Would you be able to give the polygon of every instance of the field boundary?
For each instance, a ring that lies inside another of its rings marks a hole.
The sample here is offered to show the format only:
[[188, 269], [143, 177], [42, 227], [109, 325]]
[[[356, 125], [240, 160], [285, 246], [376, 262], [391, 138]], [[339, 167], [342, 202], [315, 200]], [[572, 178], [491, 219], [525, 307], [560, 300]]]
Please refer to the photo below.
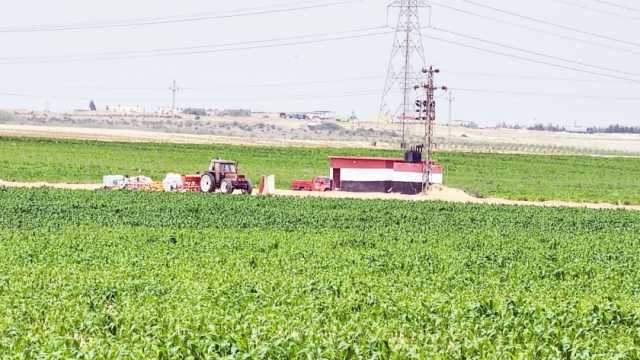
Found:
[[[486, 205], [534, 207], [557, 208], [578, 208], [598, 210], [617, 210], [640, 211], [640, 205], [618, 205], [614, 204], [560, 201], [555, 200], [543, 201], [526, 201], [497, 198], [483, 198], [475, 197], [459, 189], [442, 186], [435, 186], [428, 195], [407, 195], [391, 193], [361, 193], [339, 192], [314, 192], [283, 190], [276, 190], [275, 196], [282, 197], [295, 197], [302, 198], [309, 197], [331, 199], [386, 200], [441, 202]], [[47, 188], [67, 190], [75, 190], [94, 191], [102, 188], [102, 184], [79, 184], [36, 182], [12, 182], [0, 180], [0, 188]]]
[[[48, 126], [13, 124], [0, 124], [0, 137], [63, 140], [94, 141], [112, 143], [143, 143], [209, 145], [221, 145], [314, 148], [343, 148], [381, 150], [391, 151], [398, 150], [399, 144], [380, 141], [374, 142], [347, 140], [276, 139], [272, 138], [228, 136], [167, 132], [139, 129], [116, 129], [93, 127]], [[511, 148], [523, 146], [501, 144], [481, 143], [473, 144], [469, 143], [452, 145], [438, 144], [435, 151], [454, 153], [521, 155], [552, 156], [569, 156], [615, 158], [631, 158], [640, 159], [640, 154], [585, 148], [578, 151], [557, 148], [558, 152], [516, 150]], [[556, 148], [542, 145], [531, 145], [532, 148]]]

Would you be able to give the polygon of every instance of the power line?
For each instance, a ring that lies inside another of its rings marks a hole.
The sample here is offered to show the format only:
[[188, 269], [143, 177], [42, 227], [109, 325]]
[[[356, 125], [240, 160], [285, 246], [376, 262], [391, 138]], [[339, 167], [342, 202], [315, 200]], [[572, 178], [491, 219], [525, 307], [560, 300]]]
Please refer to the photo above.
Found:
[[[390, 34], [393, 33], [389, 31], [367, 32], [362, 34], [328, 37], [335, 34], [371, 31], [376, 29], [381, 30], [386, 27], [375, 27], [334, 33], [316, 34], [289, 37], [285, 38], [251, 41], [211, 45], [193, 46], [189, 47], [146, 50], [103, 53], [97, 56], [94, 54], [78, 54], [70, 56], [48, 57], [28, 57], [0, 58], [0, 64], [27, 64], [50, 63], [66, 63], [132, 59], [203, 54], [249, 50], [321, 43], [342, 40], [372, 37]], [[322, 37], [327, 37], [323, 39], [313, 39], [301, 41], [280, 42], [288, 39]], [[245, 44], [251, 44], [268, 43], [270, 42], [275, 44], [270, 44], [250, 46], [238, 46]]]
[[[316, 85], [331, 84], [355, 81], [372, 80], [379, 80], [385, 78], [380, 76], [361, 76], [359, 77], [352, 77], [334, 80], [316, 80], [293, 82], [266, 83], [258, 84], [247, 84], [243, 85], [235, 84], [226, 84], [220, 86], [227, 88], [231, 87], [244, 88], [266, 88], [271, 87], [296, 86]], [[187, 87], [182, 90], [202, 91], [215, 90], [210, 88], [191, 88]]]
[[608, 81], [601, 79], [587, 79], [564, 77], [549, 77], [528, 75], [514, 74], [483, 73], [475, 72], [465, 72], [447, 71], [444, 75], [457, 75], [474, 76], [492, 78], [519, 79], [524, 80], [547, 81], [577, 82], [594, 83], [602, 83]]
[[[384, 80], [385, 76], [375, 75], [351, 77], [346, 78], [329, 80], [315, 80], [284, 82], [262, 83], [255, 84], [251, 83], [241, 84], [236, 83], [220, 84], [215, 88], [199, 87], [181, 87], [180, 91], [205, 93], [218, 91], [222, 88], [271, 88], [296, 87], [314, 85], [330, 85], [369, 80]], [[583, 82], [599, 84], [608, 81], [599, 79], [587, 79], [564, 77], [555, 77], [533, 76], [514, 74], [484, 73], [473, 72], [448, 71], [441, 75], [473, 77], [479, 77], [528, 80], [539, 81]], [[167, 88], [161, 87], [118, 87], [96, 86], [85, 85], [77, 86], [64, 86], [63, 84], [62, 88], [69, 89], [86, 89], [96, 91], [142, 91], [165, 92]]]
[[635, 47], [640, 47], [640, 43], [630, 41], [617, 38], [572, 27], [533, 17], [502, 9], [484, 4], [471, 0], [459, 0], [472, 5], [508, 15], [534, 22], [543, 24], [561, 29], [578, 33], [611, 41]]
[[[377, 76], [367, 76], [353, 77], [331, 80], [314, 80], [290, 82], [258, 83], [237, 84], [239, 83], [219, 84], [217, 88], [195, 87], [181, 87], [180, 90], [185, 91], [193, 91], [197, 92], [216, 91], [222, 88], [254, 88], [287, 87], [332, 84], [370, 80], [381, 80], [385, 77], [376, 75]], [[63, 88], [70, 89], [86, 89], [100, 91], [152, 91], [165, 92], [167, 88], [159, 87], [115, 87], [101, 86], [79, 85], [72, 85], [70, 86], [62, 86]]]
[[621, 52], [637, 55], [640, 55], [640, 52], [625, 48], [623, 48], [580, 38], [570, 36], [550, 31], [529, 26], [522, 23], [516, 23], [490, 16], [480, 14], [467, 10], [460, 9], [452, 6], [431, 1], [432, 5], [450, 10], [456, 12], [499, 23], [523, 29], [540, 34], [545, 34], [554, 37], [599, 47]]
[[602, 66], [593, 65], [586, 63], [543, 53], [501, 43], [457, 32], [434, 27], [430, 28], [434, 30], [452, 35], [469, 39], [488, 44], [522, 52], [538, 56], [560, 61], [574, 64], [586, 67], [632, 76], [640, 76], [640, 74], [637, 74]]
[[377, 30], [386, 29], [386, 26], [369, 27], [359, 28], [349, 30], [309, 34], [289, 36], [280, 38], [275, 38], [234, 42], [179, 47], [147, 49], [143, 50], [115, 51], [109, 51], [85, 53], [67, 54], [56, 56], [41, 56], [19, 57], [0, 58], [0, 60], [24, 60], [47, 59], [62, 59], [82, 57], [95, 57], [113, 55], [128, 55], [187, 50], [193, 50], [210, 48], [215, 47], [225, 47], [256, 44], [301, 39], [326, 36], [354, 33]]
[[[231, 99], [217, 98], [213, 99], [207, 98], [198, 99], [194, 98], [186, 98], [182, 99], [182, 102], [196, 101], [201, 102], [225, 101], [226, 102], [253, 101], [261, 101], [287, 99], [308, 99], [331, 98], [356, 97], [365, 96], [379, 96], [379, 89], [372, 89], [363, 91], [340, 93], [325, 94], [317, 93], [305, 93], [293, 94], [274, 96]], [[14, 97], [31, 98], [43, 99], [52, 98], [71, 99], [84, 101], [89, 97], [79, 96], [74, 96], [41, 95], [20, 93], [0, 92], [0, 96]], [[166, 98], [137, 98], [133, 100], [144, 101], [155, 101], [162, 102], [166, 101]], [[104, 97], [108, 100], [114, 98]]]
[[296, 6], [278, 9], [250, 10], [244, 9], [213, 13], [209, 12], [173, 17], [147, 18], [141, 19], [120, 20], [109, 22], [101, 22], [66, 24], [41, 24], [0, 28], [0, 33], [21, 33], [44, 32], [58, 32], [63, 31], [86, 30], [124, 28], [183, 23], [195, 22], [251, 16], [285, 13], [304, 10], [330, 7], [354, 3], [364, 1], [362, 0], [343, 0], [320, 4], [301, 6], [297, 2]]
[[552, 1], [578, 8], [588, 11], [593, 12], [600, 14], [605, 14], [611, 16], [617, 17], [630, 20], [640, 20], [640, 17], [631, 16], [622, 14], [617, 12], [604, 10], [595, 8], [584, 4], [572, 1], [566, 0], [552, 0]]
[[100, 86], [78, 85], [73, 85], [71, 86], [62, 86], [62, 88], [69, 89], [85, 89], [99, 91], [151, 91], [166, 92], [166, 88], [154, 87], [150, 88], [140, 87], [110, 87]]
[[0, 96], [11, 97], [25, 98], [44, 99], [73, 99], [77, 100], [81, 97], [71, 96], [49, 95], [45, 95], [27, 94], [23, 93], [5, 92], [0, 92]]
[[[485, 94], [496, 94], [520, 96], [543, 97], [555, 97], [584, 99], [604, 101], [640, 101], [640, 97], [627, 97], [607, 96], [583, 94], [567, 93], [536, 92], [501, 89], [475, 88], [454, 87], [449, 90], [460, 92]], [[215, 98], [216, 101], [234, 102], [241, 101], [262, 101], [286, 99], [307, 99], [330, 98], [355, 97], [375, 96], [379, 94], [379, 89], [372, 89], [360, 91], [328, 94], [324, 93], [302, 93], [263, 97], [239, 98], [234, 99], [226, 98]], [[51, 98], [82, 100], [83, 102], [87, 97], [78, 95], [70, 96], [48, 95], [40, 95], [20, 93], [4, 92], [0, 92], [0, 96], [44, 99]], [[213, 101], [210, 99], [184, 98], [183, 102], [196, 101], [200, 102]], [[156, 101], [163, 102], [165, 98], [138, 98], [135, 100]], [[104, 99], [113, 99], [108, 97]], [[441, 98], [446, 98], [442, 95]]]
[[545, 65], [549, 66], [588, 74], [636, 83], [640, 83], [640, 80], [619, 76], [603, 73], [563, 65], [540, 60], [533, 59], [522, 56], [507, 53], [467, 44], [460, 42], [428, 35], [424, 35], [423, 37], [438, 41], [461, 47], [469, 48], [488, 53], [505, 57], [517, 59], [528, 62]]
[[[179, 90], [193, 92], [212, 92], [220, 90], [220, 88], [271, 88], [294, 87], [316, 85], [328, 85], [373, 80], [384, 80], [385, 76], [375, 75], [369, 75], [365, 76], [351, 77], [338, 79], [326, 80], [315, 80], [265, 83], [251, 83], [241, 84], [235, 83], [219, 84], [216, 88], [198, 87], [181, 87]], [[496, 78], [541, 81], [579, 82], [592, 83], [602, 83], [608, 81], [600, 79], [587, 79], [564, 77], [550, 77], [515, 74], [483, 73], [477, 72], [447, 71], [443, 75]], [[142, 91], [165, 92], [167, 88], [161, 87], [112, 87], [104, 86], [76, 85], [68, 86], [63, 84], [62, 88], [69, 89], [87, 89], [97, 91]]]
[[591, 0], [598, 3], [603, 4], [614, 7], [630, 11], [635, 12], [640, 12], [640, 9], [624, 5], [619, 4], [611, 1], [601, 0]]
[[[363, 76], [351, 77], [328, 80], [314, 80], [283, 82], [259, 83], [251, 83], [241, 84], [235, 83], [219, 84], [216, 88], [198, 87], [181, 87], [181, 90], [199, 92], [216, 91], [222, 88], [248, 88], [291, 87], [315, 85], [342, 84], [342, 83], [363, 81], [370, 80], [384, 80], [386, 77], [379, 75], [365, 75]], [[513, 79], [539, 81], [579, 82], [600, 84], [607, 82], [617, 82], [613, 80], [593, 79], [588, 79], [573, 77], [549, 77], [517, 74], [501, 73], [493, 73], [454, 71], [447, 71], [441, 75], [449, 76], [482, 77], [498, 79]], [[100, 91], [150, 91], [165, 92], [167, 88], [161, 87], [115, 87], [103, 86], [81, 85], [63, 85], [62, 87], [68, 89], [86, 89]]]
[[591, 95], [582, 94], [560, 93], [530, 92], [525, 91], [503, 90], [492, 89], [472, 88], [453, 88], [451, 89], [460, 92], [470, 92], [475, 93], [496, 94], [541, 97], [553, 97], [576, 98], [594, 100], [621, 101], [640, 101], [640, 97], [617, 97], [613, 96]]

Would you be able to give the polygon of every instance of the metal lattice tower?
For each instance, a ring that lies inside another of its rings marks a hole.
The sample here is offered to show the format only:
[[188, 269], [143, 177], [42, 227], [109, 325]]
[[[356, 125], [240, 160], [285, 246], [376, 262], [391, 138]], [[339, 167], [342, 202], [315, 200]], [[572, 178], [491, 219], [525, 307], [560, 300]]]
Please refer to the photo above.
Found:
[[421, 10], [428, 7], [425, 0], [394, 0], [388, 8], [398, 8], [399, 12], [387, 74], [380, 107], [380, 116], [387, 121], [403, 124], [403, 143], [405, 143], [405, 122], [415, 120], [412, 109], [417, 96], [414, 90], [414, 84], [421, 82], [422, 78], [421, 72], [426, 66], [426, 62], [422, 38], [420, 19]]

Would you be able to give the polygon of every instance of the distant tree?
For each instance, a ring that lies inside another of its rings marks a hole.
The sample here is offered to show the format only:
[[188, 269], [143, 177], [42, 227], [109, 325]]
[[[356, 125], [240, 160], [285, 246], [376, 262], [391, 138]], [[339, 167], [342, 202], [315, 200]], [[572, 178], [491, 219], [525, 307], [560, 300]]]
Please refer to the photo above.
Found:
[[200, 108], [187, 108], [183, 110], [184, 115], [185, 114], [199, 116], [207, 116], [207, 112], [206, 109]]
[[629, 134], [640, 134], [640, 127], [628, 126], [622, 126], [618, 124], [613, 125], [603, 128], [597, 127], [587, 128], [587, 132], [592, 134], [599, 133], [606, 133]]
[[528, 130], [537, 131], [559, 132], [563, 132], [567, 130], [565, 128], [558, 125], [551, 124], [545, 125], [541, 123], [533, 125], [527, 128]]
[[12, 121], [15, 120], [15, 116], [12, 114], [7, 112], [1, 111], [0, 112], [0, 122], [8, 121]]
[[462, 123], [462, 127], [467, 128], [475, 129], [479, 128], [479, 125], [476, 123], [472, 121], [467, 121], [469, 122], [464, 122]]
[[518, 124], [508, 124], [505, 122], [501, 122], [503, 123], [499, 123], [496, 127], [498, 129], [520, 129], [523, 127]]

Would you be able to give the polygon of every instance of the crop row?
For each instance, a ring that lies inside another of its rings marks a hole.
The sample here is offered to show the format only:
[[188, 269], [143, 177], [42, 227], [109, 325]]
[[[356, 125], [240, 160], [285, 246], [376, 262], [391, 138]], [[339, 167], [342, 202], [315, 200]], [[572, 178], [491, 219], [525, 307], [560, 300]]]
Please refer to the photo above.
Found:
[[201, 196], [197, 194], [159, 194], [0, 189], [0, 353], [29, 357], [170, 358], [242, 357], [263, 358], [521, 358], [637, 358], [640, 354], [640, 273], [638, 247], [640, 240], [640, 214], [632, 212], [345, 200]]

